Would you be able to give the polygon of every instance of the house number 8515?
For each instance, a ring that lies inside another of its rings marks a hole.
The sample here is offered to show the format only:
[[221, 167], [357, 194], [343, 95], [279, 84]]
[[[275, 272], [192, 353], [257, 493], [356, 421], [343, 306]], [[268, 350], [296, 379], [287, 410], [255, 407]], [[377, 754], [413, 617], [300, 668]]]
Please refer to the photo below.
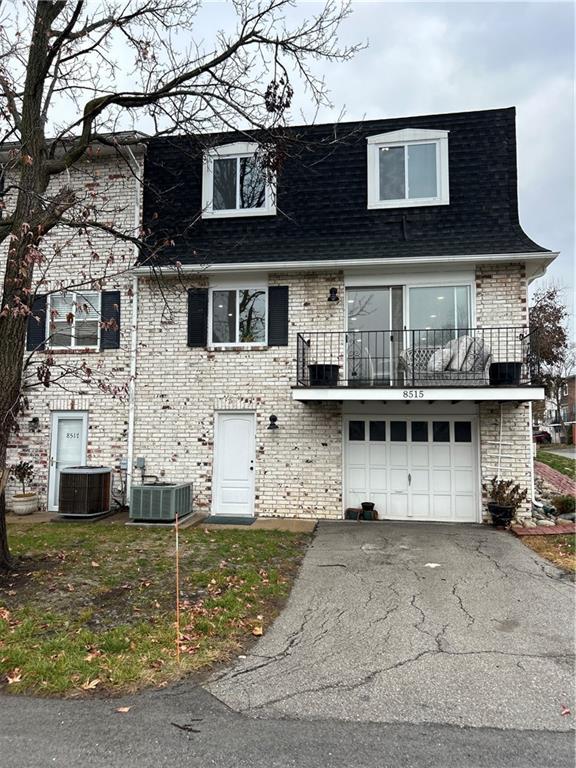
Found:
[[424, 390], [403, 390], [403, 399], [422, 399], [424, 396]]

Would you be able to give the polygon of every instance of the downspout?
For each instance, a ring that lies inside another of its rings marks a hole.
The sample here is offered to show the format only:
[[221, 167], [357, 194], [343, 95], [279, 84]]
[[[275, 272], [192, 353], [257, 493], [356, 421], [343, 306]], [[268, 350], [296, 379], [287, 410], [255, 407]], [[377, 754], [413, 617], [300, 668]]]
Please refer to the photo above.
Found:
[[138, 310], [138, 276], [134, 275], [132, 279], [132, 323], [131, 332], [130, 365], [128, 397], [129, 404], [128, 409], [128, 434], [127, 457], [126, 480], [126, 503], [129, 503], [131, 486], [133, 480], [134, 456], [135, 408], [137, 361], [137, 332]]
[[[127, 448], [126, 485], [126, 498], [125, 503], [130, 504], [130, 493], [133, 480], [134, 464], [135, 416], [138, 333], [138, 275], [133, 272], [132, 281], [132, 307], [129, 380], [128, 395], [128, 425]], [[142, 187], [141, 168], [130, 147], [126, 148], [132, 160], [135, 186], [134, 227], [134, 232], [138, 234], [141, 224], [141, 193]], [[139, 254], [137, 244], [134, 244], [134, 264], [137, 264]]]

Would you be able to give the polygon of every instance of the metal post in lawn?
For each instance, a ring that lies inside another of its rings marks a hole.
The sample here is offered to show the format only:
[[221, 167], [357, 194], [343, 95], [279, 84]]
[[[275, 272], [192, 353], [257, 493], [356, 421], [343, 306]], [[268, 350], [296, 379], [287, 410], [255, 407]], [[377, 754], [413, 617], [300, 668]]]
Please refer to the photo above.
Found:
[[180, 665], [180, 594], [179, 561], [179, 523], [178, 512], [176, 512], [175, 519], [175, 554], [176, 566], [175, 570], [176, 592], [176, 654], [177, 664]]

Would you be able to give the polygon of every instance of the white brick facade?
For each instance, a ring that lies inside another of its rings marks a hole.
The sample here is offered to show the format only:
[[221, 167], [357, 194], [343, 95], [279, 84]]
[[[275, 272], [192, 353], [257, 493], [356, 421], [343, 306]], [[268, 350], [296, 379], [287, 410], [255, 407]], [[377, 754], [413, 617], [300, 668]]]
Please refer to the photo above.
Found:
[[[71, 374], [47, 388], [38, 386], [26, 391], [26, 407], [19, 421], [19, 431], [12, 436], [8, 454], [8, 465], [14, 464], [21, 460], [32, 461], [35, 467], [35, 474], [31, 489], [39, 492], [42, 503], [46, 502], [50, 451], [51, 414], [56, 411], [76, 411], [88, 413], [87, 459], [90, 464], [110, 466], [117, 470], [127, 450], [128, 418], [127, 389], [130, 381], [131, 307], [132, 266], [135, 256], [134, 247], [131, 243], [116, 239], [109, 234], [92, 229], [88, 235], [81, 231], [61, 228], [52, 231], [42, 246], [47, 260], [36, 272], [36, 279], [44, 278], [37, 290], [41, 293], [73, 285], [88, 289], [90, 279], [96, 280], [103, 289], [121, 291], [121, 340], [119, 349], [103, 351], [52, 351], [55, 363], [52, 374], [55, 379], [61, 370], [73, 368], [84, 361], [92, 370], [91, 380]], [[79, 208], [93, 205], [99, 214], [98, 219], [124, 233], [134, 235], [139, 213], [140, 184], [131, 169], [122, 161], [108, 155], [85, 162], [64, 180], [79, 193]], [[32, 358], [32, 373], [47, 353], [38, 351]], [[7, 491], [7, 506], [18, 487], [10, 481]], [[99, 381], [116, 390], [116, 396], [100, 390]], [[116, 470], [114, 480], [116, 487], [121, 485], [122, 475]]]

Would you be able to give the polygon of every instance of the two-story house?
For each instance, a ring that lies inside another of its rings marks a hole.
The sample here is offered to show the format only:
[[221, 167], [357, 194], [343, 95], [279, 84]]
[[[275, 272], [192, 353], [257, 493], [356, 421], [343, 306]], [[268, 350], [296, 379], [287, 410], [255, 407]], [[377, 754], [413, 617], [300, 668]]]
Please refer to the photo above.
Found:
[[[124, 466], [126, 462], [132, 418], [129, 393], [133, 383], [132, 356], [133, 268], [137, 253], [132, 239], [140, 232], [144, 145], [137, 143], [120, 151], [112, 147], [96, 143], [85, 158], [51, 183], [48, 194], [64, 184], [76, 192], [77, 204], [69, 215], [77, 222], [96, 220], [104, 227], [60, 226], [49, 232], [42, 245], [43, 259], [35, 269], [35, 291], [28, 328], [22, 409], [17, 432], [12, 434], [7, 458], [9, 466], [24, 460], [33, 464], [34, 476], [30, 489], [38, 492], [42, 505], [51, 512], [59, 509], [59, 481], [61, 468], [76, 465], [105, 465], [113, 468], [116, 500], [126, 497]], [[15, 189], [10, 176], [13, 153], [10, 148], [0, 153], [5, 172], [7, 189]], [[13, 480], [8, 486], [7, 505], [10, 509], [12, 494], [21, 490]], [[4, 200], [8, 212], [14, 203], [14, 193], [10, 192]], [[106, 228], [116, 231], [121, 237], [113, 236]]]
[[530, 383], [527, 287], [557, 255], [532, 242], [518, 223], [515, 110], [495, 110], [293, 128], [304, 150], [287, 152], [278, 174], [266, 174], [258, 167], [258, 135], [228, 134], [203, 137], [201, 144], [187, 137], [152, 139], [147, 148], [144, 225], [152, 231], [151, 242], [164, 243], [154, 267], [137, 266], [136, 378], [131, 456], [145, 458], [146, 471], [167, 480], [193, 481], [195, 506], [218, 515], [280, 515], [338, 519], [362, 501], [374, 501], [381, 519], [477, 522], [482, 521], [482, 482], [496, 475], [513, 479], [532, 493], [531, 402], [544, 394]]

